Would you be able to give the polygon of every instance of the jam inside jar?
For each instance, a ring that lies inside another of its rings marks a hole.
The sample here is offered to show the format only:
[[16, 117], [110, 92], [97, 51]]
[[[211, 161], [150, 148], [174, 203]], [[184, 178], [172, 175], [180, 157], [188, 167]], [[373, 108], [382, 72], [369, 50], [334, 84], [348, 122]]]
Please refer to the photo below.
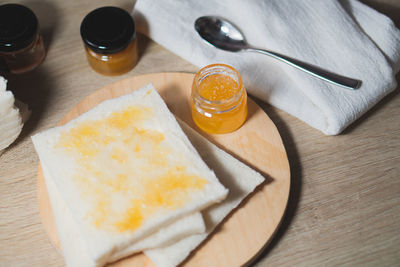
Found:
[[240, 75], [237, 70], [230, 66], [223, 64], [212, 64], [203, 68], [195, 75], [192, 87], [191, 100], [191, 107], [192, 117], [197, 126], [204, 131], [215, 134], [219, 134], [232, 132], [236, 130], [245, 122], [247, 115], [247, 94]]

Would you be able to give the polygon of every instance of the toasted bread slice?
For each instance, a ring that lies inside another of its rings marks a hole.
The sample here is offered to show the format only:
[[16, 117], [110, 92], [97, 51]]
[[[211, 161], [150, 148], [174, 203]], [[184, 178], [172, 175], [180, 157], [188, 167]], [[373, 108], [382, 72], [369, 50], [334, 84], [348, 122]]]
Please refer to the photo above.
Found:
[[[48, 172], [46, 166], [42, 164], [43, 175], [46, 177], [45, 181], [51, 204], [59, 238], [63, 246], [62, 252], [66, 260], [67, 266], [79, 266], [88, 267], [101, 266], [89, 257], [84, 241], [80, 235], [78, 228], [68, 207], [65, 202], [61, 197], [55, 184]], [[115, 251], [106, 262], [113, 262], [140, 251], [147, 249], [166, 246], [175, 243], [183, 238], [194, 234], [203, 233], [205, 230], [205, 225], [200, 211], [196, 213], [186, 216], [162, 228], [153, 234], [121, 250]]]
[[195, 146], [203, 159], [213, 171], [214, 170], [219, 180], [225, 187], [229, 189], [229, 195], [223, 202], [213, 205], [202, 212], [207, 228], [205, 233], [196, 234], [183, 239], [167, 247], [153, 249], [144, 251], [145, 255], [149, 257], [158, 267], [171, 267], [179, 265], [192, 251], [198, 247], [225, 217], [236, 207], [243, 201], [243, 199], [265, 180], [262, 175], [211, 143], [184, 123], [180, 122], [182, 128], [185, 132], [194, 146]]
[[[203, 209], [227, 197], [228, 190], [220, 184], [213, 171], [208, 168], [192, 145], [163, 101], [152, 85], [148, 85], [127, 95], [106, 101], [63, 126], [50, 129], [31, 137], [40, 159], [71, 213], [90, 258], [99, 266], [104, 265], [115, 251], [120, 251], [182, 217]], [[74, 245], [70, 243], [61, 243], [62, 247]]]

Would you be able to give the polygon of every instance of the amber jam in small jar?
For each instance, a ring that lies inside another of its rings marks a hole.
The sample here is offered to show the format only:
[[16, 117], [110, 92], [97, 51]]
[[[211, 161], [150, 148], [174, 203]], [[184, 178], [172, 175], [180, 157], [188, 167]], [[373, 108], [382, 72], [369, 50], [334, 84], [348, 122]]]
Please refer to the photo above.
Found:
[[129, 71], [136, 65], [138, 58], [138, 49], [137, 45], [135, 23], [131, 15], [126, 11], [120, 8], [108, 6], [96, 9], [89, 13], [82, 21], [80, 31], [85, 47], [87, 58], [90, 65], [95, 71], [105, 75], [118, 75]]
[[242, 79], [238, 71], [229, 65], [221, 64], [212, 64], [203, 68], [195, 75], [192, 87], [191, 100], [191, 105], [192, 117], [197, 126], [206, 132], [219, 134], [224, 133], [228, 133], [236, 130], [245, 122], [247, 115], [247, 94], [243, 84]]
[[10, 72], [16, 74], [27, 72], [35, 68], [42, 62], [45, 57], [45, 50], [42, 38], [39, 32], [39, 25], [38, 20], [34, 13], [27, 7], [17, 4], [6, 4], [0, 6], [0, 72]]

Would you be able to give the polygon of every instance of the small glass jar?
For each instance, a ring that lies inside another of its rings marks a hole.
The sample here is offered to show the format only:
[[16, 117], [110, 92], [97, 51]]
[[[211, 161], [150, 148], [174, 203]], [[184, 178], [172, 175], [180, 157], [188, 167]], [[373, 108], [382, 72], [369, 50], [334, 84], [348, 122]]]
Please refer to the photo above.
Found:
[[89, 64], [95, 71], [105, 75], [119, 75], [129, 71], [135, 66], [138, 60], [138, 49], [137, 45], [135, 23], [131, 15], [123, 9], [109, 6], [96, 9], [89, 13], [82, 21], [80, 31]]
[[203, 68], [195, 75], [192, 87], [191, 98], [191, 107], [192, 117], [197, 126], [206, 132], [217, 134], [227, 133], [235, 131], [245, 122], [247, 115], [247, 94], [243, 84], [242, 79], [238, 71], [229, 65], [221, 64], [212, 64]]
[[0, 6], [0, 71], [18, 74], [30, 71], [39, 65], [45, 57], [45, 50], [42, 37], [39, 31], [39, 27], [38, 20], [34, 13], [27, 7], [17, 4], [6, 4]]

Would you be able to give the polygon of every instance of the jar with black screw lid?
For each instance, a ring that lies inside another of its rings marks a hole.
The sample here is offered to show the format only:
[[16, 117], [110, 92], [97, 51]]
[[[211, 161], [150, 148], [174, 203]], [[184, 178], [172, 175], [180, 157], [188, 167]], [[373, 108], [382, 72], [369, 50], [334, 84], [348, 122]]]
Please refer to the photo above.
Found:
[[135, 23], [131, 15], [126, 11], [117, 7], [108, 6], [96, 9], [89, 13], [82, 21], [80, 31], [89, 64], [95, 71], [105, 75], [117, 75], [122, 74], [130, 70], [136, 65], [138, 58], [138, 49], [137, 45]]
[[0, 6], [0, 71], [13, 73], [17, 74], [27, 72], [35, 68], [42, 62], [45, 57], [45, 49], [42, 37], [40, 33], [38, 20], [35, 14], [28, 8], [22, 5], [16, 4], [5, 4]]

